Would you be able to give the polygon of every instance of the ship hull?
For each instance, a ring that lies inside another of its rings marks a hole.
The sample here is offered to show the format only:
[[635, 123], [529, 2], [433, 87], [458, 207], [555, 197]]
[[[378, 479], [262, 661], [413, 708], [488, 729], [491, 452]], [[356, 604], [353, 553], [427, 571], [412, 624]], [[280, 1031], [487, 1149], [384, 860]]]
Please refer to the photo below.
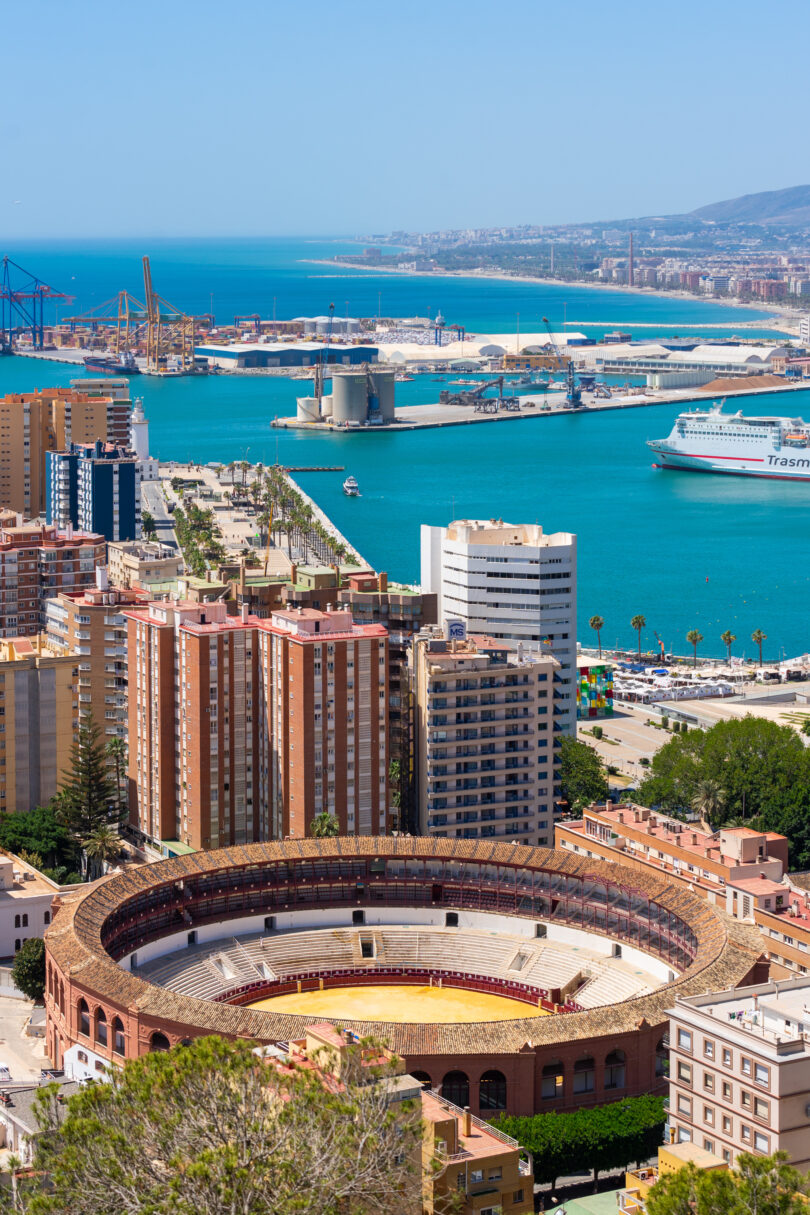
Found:
[[114, 376], [127, 376], [140, 374], [140, 368], [107, 360], [101, 359], [85, 358], [84, 363], [86, 370], [100, 374]]
[[755, 477], [761, 479], [771, 479], [793, 481], [810, 481], [810, 470], [802, 473], [783, 472], [737, 467], [720, 467], [705, 463], [701, 464], [676, 462], [671, 459], [667, 463], [662, 456], [662, 462], [653, 463], [654, 468], [667, 471], [706, 473], [742, 477]]
[[810, 482], [810, 451], [788, 456], [784, 451], [764, 453], [759, 456], [727, 456], [716, 454], [678, 453], [650, 444], [651, 450], [658, 459], [654, 467], [670, 471], [692, 471], [759, 478]]

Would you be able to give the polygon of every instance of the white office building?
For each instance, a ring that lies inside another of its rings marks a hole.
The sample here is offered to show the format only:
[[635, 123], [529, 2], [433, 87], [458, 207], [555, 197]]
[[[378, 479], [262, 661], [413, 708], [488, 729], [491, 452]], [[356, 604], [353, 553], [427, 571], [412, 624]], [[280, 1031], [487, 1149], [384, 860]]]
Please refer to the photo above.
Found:
[[421, 581], [423, 592], [437, 592], [439, 621], [463, 620], [468, 634], [480, 634], [544, 649], [558, 660], [561, 668], [554, 674], [556, 718], [565, 733], [574, 734], [576, 726], [576, 599], [577, 587], [576, 536], [570, 533], [545, 534], [539, 525], [511, 525], [499, 520], [479, 521], [459, 520], [446, 527], [423, 526], [421, 530]]

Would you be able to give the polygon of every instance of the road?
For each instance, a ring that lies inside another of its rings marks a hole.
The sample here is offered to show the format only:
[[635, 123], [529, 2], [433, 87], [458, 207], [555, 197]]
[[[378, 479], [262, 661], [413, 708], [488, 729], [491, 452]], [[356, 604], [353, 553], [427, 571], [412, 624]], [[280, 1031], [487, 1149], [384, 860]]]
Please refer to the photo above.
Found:
[[142, 482], [141, 490], [142, 494], [142, 507], [150, 512], [154, 518], [158, 540], [175, 548], [179, 547], [175, 533], [172, 526], [172, 518], [168, 510], [159, 481]]

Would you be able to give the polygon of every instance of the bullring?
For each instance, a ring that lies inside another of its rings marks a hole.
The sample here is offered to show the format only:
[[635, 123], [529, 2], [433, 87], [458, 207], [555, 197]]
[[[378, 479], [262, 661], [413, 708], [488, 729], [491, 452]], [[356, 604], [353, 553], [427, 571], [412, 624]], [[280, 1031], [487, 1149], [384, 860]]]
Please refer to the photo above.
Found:
[[[312, 1016], [244, 1007], [267, 995], [353, 985], [446, 983], [447, 987], [495, 993], [525, 1002], [526, 1016], [467, 1023], [350, 1020], [341, 1024], [358, 1033], [377, 1035], [403, 1056], [410, 1071], [485, 1117], [500, 1108], [516, 1114], [565, 1109], [665, 1089], [666, 1013], [676, 994], [686, 995], [759, 981], [764, 972], [757, 930], [728, 918], [664, 875], [643, 874], [588, 857], [524, 845], [436, 839], [355, 837], [265, 843], [182, 856], [115, 875], [63, 900], [46, 935], [47, 1047], [53, 1063], [77, 1076], [102, 1074], [107, 1066], [208, 1033], [267, 1042], [300, 1038]], [[622, 994], [610, 971], [615, 957], [616, 975], [637, 975], [643, 993], [586, 1008], [589, 989], [611, 1000]], [[578, 954], [587, 959], [576, 974], [561, 964], [559, 985], [552, 984], [554, 960]], [[194, 987], [204, 974], [204, 998], [177, 989]]]

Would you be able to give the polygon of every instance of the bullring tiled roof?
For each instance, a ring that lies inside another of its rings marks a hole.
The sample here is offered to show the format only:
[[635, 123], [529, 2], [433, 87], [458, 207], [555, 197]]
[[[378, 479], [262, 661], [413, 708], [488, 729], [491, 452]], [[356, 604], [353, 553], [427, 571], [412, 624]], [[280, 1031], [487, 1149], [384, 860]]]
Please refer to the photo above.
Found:
[[103, 948], [100, 937], [105, 920], [121, 903], [153, 886], [195, 874], [214, 873], [236, 866], [297, 859], [356, 859], [372, 857], [445, 858], [524, 868], [546, 869], [572, 876], [611, 881], [656, 901], [689, 924], [699, 943], [694, 961], [674, 982], [646, 995], [578, 1013], [471, 1024], [409, 1024], [351, 1021], [353, 1029], [382, 1038], [404, 1055], [514, 1053], [527, 1048], [631, 1032], [642, 1022], [662, 1024], [675, 995], [690, 995], [737, 986], [761, 954], [761, 938], [756, 928], [734, 921], [664, 875], [629, 870], [610, 862], [562, 851], [491, 842], [414, 838], [343, 837], [334, 839], [269, 842], [183, 856], [133, 869], [99, 882], [89, 891], [67, 896], [46, 935], [47, 949], [57, 966], [89, 992], [155, 1021], [171, 1021], [203, 1032], [268, 1041], [300, 1037], [311, 1018], [255, 1010], [196, 999], [150, 983], [118, 965]]

